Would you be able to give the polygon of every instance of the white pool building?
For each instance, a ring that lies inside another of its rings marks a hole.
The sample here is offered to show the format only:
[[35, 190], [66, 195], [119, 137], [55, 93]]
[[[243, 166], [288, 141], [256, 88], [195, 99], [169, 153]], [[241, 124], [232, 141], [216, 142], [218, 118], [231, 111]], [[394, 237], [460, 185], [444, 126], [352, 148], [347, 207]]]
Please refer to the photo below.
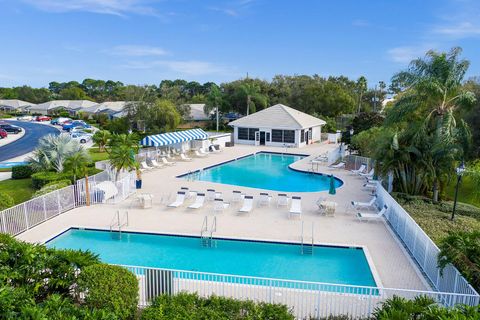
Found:
[[312, 116], [289, 107], [282, 104], [275, 105], [229, 123], [234, 129], [234, 142], [237, 144], [260, 145], [284, 147], [302, 147], [321, 140], [321, 127], [327, 123], [323, 120]]

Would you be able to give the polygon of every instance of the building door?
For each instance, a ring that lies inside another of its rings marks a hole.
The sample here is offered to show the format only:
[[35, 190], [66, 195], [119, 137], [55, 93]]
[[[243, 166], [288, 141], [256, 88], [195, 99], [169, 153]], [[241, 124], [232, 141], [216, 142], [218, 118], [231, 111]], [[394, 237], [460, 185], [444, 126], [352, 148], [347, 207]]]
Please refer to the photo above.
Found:
[[260, 143], [260, 133], [261, 132], [257, 131], [255, 133], [255, 146], [258, 146]]
[[260, 131], [260, 145], [265, 145], [265, 140], [266, 138], [265, 133], [264, 131]]
[[306, 144], [308, 145], [309, 143], [309, 137], [308, 130], [305, 130], [304, 135], [304, 139]]

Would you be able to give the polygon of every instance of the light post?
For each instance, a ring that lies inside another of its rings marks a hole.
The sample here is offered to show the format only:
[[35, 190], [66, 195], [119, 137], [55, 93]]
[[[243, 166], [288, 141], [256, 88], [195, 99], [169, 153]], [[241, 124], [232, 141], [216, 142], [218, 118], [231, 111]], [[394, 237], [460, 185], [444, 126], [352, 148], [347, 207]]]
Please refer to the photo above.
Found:
[[451, 220], [454, 220], [456, 208], [458, 192], [459, 185], [461, 181], [463, 175], [466, 170], [464, 162], [462, 160], [462, 162], [456, 169], [457, 178], [457, 182], [456, 186], [455, 191], [454, 203], [452, 213]]

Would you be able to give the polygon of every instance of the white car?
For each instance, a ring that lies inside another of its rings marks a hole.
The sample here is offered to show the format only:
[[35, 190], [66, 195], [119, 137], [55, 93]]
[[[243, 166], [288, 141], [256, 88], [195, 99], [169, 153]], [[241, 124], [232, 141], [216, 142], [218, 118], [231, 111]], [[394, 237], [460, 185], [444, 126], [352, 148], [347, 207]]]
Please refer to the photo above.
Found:
[[33, 117], [32, 116], [28, 116], [27, 115], [23, 116], [17, 117], [17, 120], [20, 121], [33, 121]]
[[86, 130], [86, 129], [80, 126], [78, 127], [73, 128], [70, 130], [70, 134], [77, 133], [90, 136], [93, 136], [93, 133], [84, 131]]
[[91, 140], [91, 136], [89, 135], [82, 134], [77, 132], [78, 133], [72, 133], [71, 135], [71, 139], [78, 141], [82, 144], [86, 143]]

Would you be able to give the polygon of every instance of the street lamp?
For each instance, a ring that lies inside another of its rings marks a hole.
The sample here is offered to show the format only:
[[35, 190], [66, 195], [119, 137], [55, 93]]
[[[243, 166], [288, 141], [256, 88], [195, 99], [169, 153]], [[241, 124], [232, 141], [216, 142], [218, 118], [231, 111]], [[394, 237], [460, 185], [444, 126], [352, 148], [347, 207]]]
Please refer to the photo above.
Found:
[[462, 160], [462, 162], [456, 169], [457, 178], [457, 182], [456, 186], [455, 191], [454, 203], [452, 213], [451, 220], [454, 220], [455, 213], [457, 201], [458, 191], [459, 185], [461, 181], [463, 175], [466, 170], [464, 162]]

